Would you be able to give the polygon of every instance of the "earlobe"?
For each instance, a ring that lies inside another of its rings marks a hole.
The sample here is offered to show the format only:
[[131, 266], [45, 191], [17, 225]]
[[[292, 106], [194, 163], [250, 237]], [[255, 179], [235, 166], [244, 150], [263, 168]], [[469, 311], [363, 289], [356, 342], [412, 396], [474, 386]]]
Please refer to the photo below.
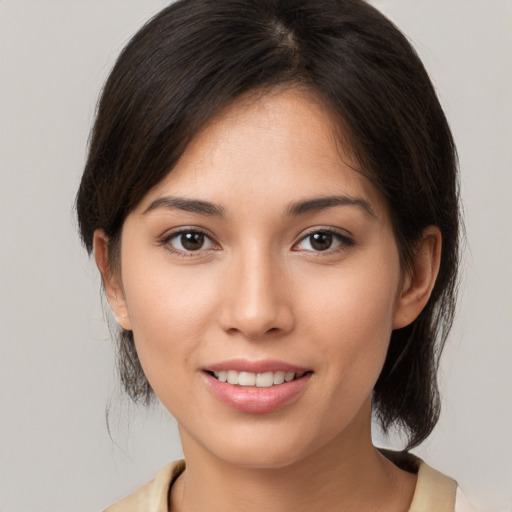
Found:
[[428, 226], [423, 232], [420, 240], [416, 248], [410, 270], [404, 281], [401, 293], [398, 299], [395, 314], [393, 325], [393, 329], [405, 327], [415, 320], [428, 302], [438, 274], [441, 255], [442, 238], [440, 230], [437, 226]]
[[131, 324], [126, 302], [124, 297], [124, 293], [120, 281], [120, 277], [111, 267], [109, 262], [108, 245], [109, 239], [103, 230], [95, 230], [93, 240], [93, 250], [96, 263], [101, 275], [106, 296], [112, 310], [120, 326], [124, 329], [131, 330]]

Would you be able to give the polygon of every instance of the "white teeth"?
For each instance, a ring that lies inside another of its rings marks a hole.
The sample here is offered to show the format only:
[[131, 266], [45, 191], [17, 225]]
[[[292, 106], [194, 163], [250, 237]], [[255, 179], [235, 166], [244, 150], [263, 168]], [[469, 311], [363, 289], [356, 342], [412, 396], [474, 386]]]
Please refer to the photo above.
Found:
[[266, 388], [282, 384], [285, 382], [290, 382], [296, 378], [302, 377], [307, 372], [302, 372], [298, 373], [281, 371], [260, 373], [242, 372], [238, 372], [234, 370], [225, 371], [212, 372], [219, 381], [235, 385], [247, 387], [253, 387]]
[[256, 382], [256, 374], [247, 372], [240, 372], [238, 376], [238, 385], [243, 386], [255, 386]]
[[261, 373], [257, 374], [256, 379], [256, 387], [269, 387], [273, 386], [274, 382], [274, 377], [273, 372], [268, 372], [264, 373]]
[[273, 383], [276, 385], [282, 384], [285, 380], [285, 372], [283, 371], [278, 371], [274, 373], [274, 378]]
[[237, 385], [238, 383], [238, 372], [233, 370], [231, 370], [227, 372], [227, 382], [230, 384]]

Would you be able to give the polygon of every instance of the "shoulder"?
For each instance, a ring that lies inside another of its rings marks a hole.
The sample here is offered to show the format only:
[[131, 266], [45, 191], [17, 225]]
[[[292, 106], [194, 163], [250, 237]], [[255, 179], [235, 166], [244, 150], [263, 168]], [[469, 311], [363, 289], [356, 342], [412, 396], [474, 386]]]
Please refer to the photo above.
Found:
[[403, 452], [396, 452], [380, 449], [381, 453], [398, 466], [407, 471], [417, 473], [417, 482], [413, 498], [408, 512], [430, 512], [434, 510], [437, 512], [478, 512], [471, 505], [454, 479], [438, 471], [427, 464], [419, 458], [409, 453]]
[[104, 512], [168, 512], [168, 493], [173, 481], [182, 473], [185, 468], [185, 462], [181, 460], [172, 463], [164, 467], [155, 477], [155, 478], [143, 486], [137, 491], [107, 508]]
[[435, 510], [441, 512], [454, 512], [455, 508], [457, 485], [456, 481], [440, 472], [418, 459], [418, 477], [414, 495], [409, 512], [421, 512], [429, 510]]
[[473, 507], [464, 494], [461, 488], [459, 486], [457, 489], [455, 507], [455, 512], [478, 512], [477, 509]]
[[440, 512], [478, 512], [469, 502], [456, 481], [431, 467], [424, 462], [420, 460], [418, 472], [418, 479], [416, 488], [409, 512], [427, 512], [433, 510]]
[[[421, 460], [418, 473], [418, 482], [413, 502], [409, 512], [416, 512], [416, 510], [413, 506], [418, 495], [418, 505], [422, 504], [424, 508], [418, 507], [417, 512], [429, 510], [443, 511], [452, 512], [478, 512], [470, 503], [455, 480], [434, 469]], [[422, 503], [428, 503], [428, 508]]]

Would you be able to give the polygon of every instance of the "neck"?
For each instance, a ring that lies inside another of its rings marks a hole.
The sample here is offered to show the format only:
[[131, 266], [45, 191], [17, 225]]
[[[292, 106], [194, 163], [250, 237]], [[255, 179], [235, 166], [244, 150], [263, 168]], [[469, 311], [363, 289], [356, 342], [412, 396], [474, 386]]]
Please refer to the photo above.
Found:
[[352, 425], [353, 432], [344, 432], [320, 449], [284, 467], [268, 469], [241, 467], [222, 460], [199, 448], [182, 432], [182, 440], [188, 468], [174, 485], [171, 495], [171, 510], [179, 512], [194, 512], [198, 511], [221, 512], [250, 511], [281, 512], [286, 509], [301, 512], [316, 510], [331, 511], [407, 511], [414, 492], [416, 477], [399, 469], [379, 453], [371, 442], [370, 422], [366, 422], [367, 427], [362, 429], [360, 424]]

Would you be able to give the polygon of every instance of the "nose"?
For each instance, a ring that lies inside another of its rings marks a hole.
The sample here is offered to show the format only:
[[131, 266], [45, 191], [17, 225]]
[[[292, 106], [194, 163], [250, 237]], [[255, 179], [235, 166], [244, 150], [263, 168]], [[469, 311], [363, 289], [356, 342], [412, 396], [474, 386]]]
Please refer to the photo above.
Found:
[[234, 258], [227, 267], [222, 284], [222, 295], [223, 299], [220, 314], [221, 327], [228, 333], [239, 333], [249, 339], [260, 339], [270, 335], [278, 336], [291, 331], [294, 325], [294, 317], [292, 307], [292, 299], [286, 276], [281, 262], [271, 256], [270, 251], [257, 250], [253, 248], [248, 250]]

